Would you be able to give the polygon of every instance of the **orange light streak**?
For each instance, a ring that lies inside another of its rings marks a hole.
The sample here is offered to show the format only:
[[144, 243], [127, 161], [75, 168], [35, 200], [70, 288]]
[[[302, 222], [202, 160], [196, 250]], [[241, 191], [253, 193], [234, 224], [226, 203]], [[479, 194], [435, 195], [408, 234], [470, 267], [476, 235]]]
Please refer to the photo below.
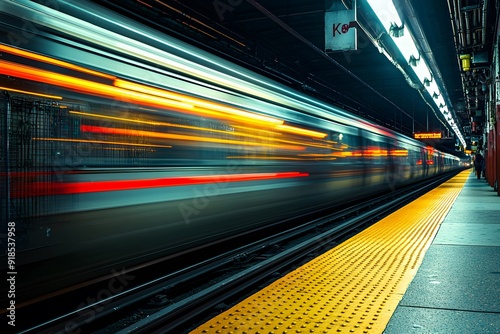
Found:
[[277, 125], [275, 128], [278, 130], [296, 134], [301, 135], [308, 136], [316, 138], [323, 138], [327, 136], [327, 134], [315, 131], [304, 129], [297, 127], [288, 125], [280, 124], [282, 125]]
[[290, 157], [270, 156], [262, 156], [246, 155], [242, 155], [240, 156], [228, 156], [225, 158], [232, 159], [249, 159], [268, 160], [295, 160], [293, 161], [300, 160], [307, 160], [305, 159], [304, 159], [296, 157]]
[[31, 95], [48, 98], [52, 99], [56, 99], [61, 100], [62, 98], [61, 96], [49, 95], [47, 94], [37, 93], [29, 91], [20, 90], [11, 88], [5, 87], [0, 86], [0, 90], [12, 91], [13, 92]]
[[28, 66], [18, 64], [6, 61], [0, 60], [0, 73], [29, 80], [46, 83], [80, 92], [93, 94], [94, 95], [146, 104], [164, 108], [167, 107], [179, 111], [186, 111], [193, 108], [193, 106], [185, 103], [152, 96], [115, 87], [83, 79], [73, 77]]
[[[224, 134], [225, 135], [237, 136], [251, 138], [262, 140], [270, 142], [278, 142], [282, 143], [304, 145], [304, 146], [330, 149], [334, 149], [322, 143], [312, 143], [295, 141], [283, 139], [251, 134], [242, 132], [232, 132], [223, 130], [219, 130], [201, 127], [185, 125], [156, 121], [148, 121], [136, 120], [112, 116], [108, 116], [99, 114], [95, 114], [83, 112], [73, 111], [69, 111], [70, 114], [81, 115], [81, 116], [101, 118], [110, 119], [119, 121], [135, 123], [140, 124], [145, 124], [159, 126], [163, 126], [202, 131]], [[267, 133], [281, 135], [280, 133], [268, 131], [263, 130]], [[256, 130], [255, 128], [246, 128], [255, 132]], [[257, 131], [261, 131], [259, 128]]]
[[32, 140], [47, 141], [73, 142], [82, 143], [91, 143], [100, 144], [119, 145], [129, 146], [148, 147], [169, 148], [173, 147], [168, 145], [144, 144], [131, 143], [123, 142], [104, 141], [98, 140], [88, 140], [80, 139], [58, 138], [44, 138], [41, 137], [37, 138], [32, 138]]
[[16, 48], [11, 47], [0, 43], [0, 51], [6, 52], [8, 53], [26, 58], [35, 60], [54, 65], [89, 74], [113, 80], [115, 77], [104, 73], [95, 71], [82, 67], [66, 62], [31, 52], [26, 51]]
[[154, 7], [140, 0], [135, 0], [138, 2], [150, 8], [152, 8]]
[[387, 150], [371, 149], [367, 150], [364, 150], [363, 152], [363, 156], [375, 156], [373, 157], [387, 156]]
[[334, 156], [343, 158], [352, 157], [361, 157], [362, 155], [363, 154], [359, 151], [344, 151], [340, 152], [335, 152], [331, 154]]
[[254, 119], [260, 122], [268, 123], [274, 125], [278, 124], [279, 125], [284, 123], [285, 121], [266, 116], [255, 114], [220, 104], [193, 97], [186, 95], [165, 90], [128, 81], [120, 79], [116, 79], [113, 84], [117, 87], [135, 91], [147, 94], [185, 102], [193, 105], [196, 107], [200, 107], [199, 111], [216, 111], [226, 113], [234, 116], [238, 116], [249, 119]]
[[399, 150], [393, 150], [371, 149], [367, 149], [363, 150], [357, 150], [353, 152], [352, 153], [353, 156], [357, 156], [382, 157], [392, 156], [401, 157], [407, 157], [408, 155], [408, 151], [403, 149]]
[[408, 155], [408, 150], [404, 150], [402, 149], [400, 150], [394, 150], [390, 151], [390, 155], [393, 156], [407, 157]]
[[226, 139], [221, 139], [217, 138], [196, 136], [175, 134], [171, 133], [165, 133], [149, 131], [102, 127], [96, 126], [80, 125], [80, 131], [85, 132], [119, 135], [136, 136], [167, 139], [189, 141], [206, 142], [248, 146], [262, 146], [290, 150], [305, 150], [305, 147], [288, 145], [280, 145], [264, 143], [250, 142]]
[[48, 71], [14, 63], [8, 61], [0, 60], [0, 74], [12, 76], [62, 87], [75, 91], [108, 98], [116, 99], [148, 106], [152, 107], [165, 108], [174, 111], [219, 119], [236, 121], [244, 123], [254, 123], [268, 126], [272, 126], [283, 122], [283, 121], [226, 107], [220, 106], [217, 109], [228, 109], [224, 112], [200, 108], [196, 108], [192, 105], [187, 103], [168, 99], [157, 96], [107, 85]]

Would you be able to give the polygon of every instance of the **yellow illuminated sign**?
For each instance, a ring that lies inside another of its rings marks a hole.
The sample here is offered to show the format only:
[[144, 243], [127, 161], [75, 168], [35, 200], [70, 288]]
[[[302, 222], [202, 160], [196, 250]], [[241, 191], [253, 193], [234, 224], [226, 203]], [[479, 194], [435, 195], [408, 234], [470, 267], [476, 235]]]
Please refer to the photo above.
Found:
[[438, 132], [434, 132], [430, 133], [415, 133], [414, 136], [415, 139], [438, 139], [442, 138], [442, 133]]

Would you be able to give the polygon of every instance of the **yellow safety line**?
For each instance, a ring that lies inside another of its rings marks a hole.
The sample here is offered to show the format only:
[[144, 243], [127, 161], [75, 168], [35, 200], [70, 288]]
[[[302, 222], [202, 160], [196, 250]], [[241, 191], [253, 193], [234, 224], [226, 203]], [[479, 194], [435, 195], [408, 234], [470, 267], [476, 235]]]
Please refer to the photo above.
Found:
[[424, 255], [469, 175], [471, 171], [465, 171], [450, 180], [390, 215], [348, 240], [309, 262], [197, 328], [191, 333], [382, 333], [421, 263]]

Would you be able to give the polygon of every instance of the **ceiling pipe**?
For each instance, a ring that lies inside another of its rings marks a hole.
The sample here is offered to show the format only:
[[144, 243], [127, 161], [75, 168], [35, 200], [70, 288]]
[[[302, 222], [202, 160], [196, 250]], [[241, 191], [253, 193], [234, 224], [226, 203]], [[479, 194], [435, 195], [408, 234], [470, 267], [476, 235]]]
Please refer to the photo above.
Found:
[[455, 36], [455, 46], [458, 51], [459, 47], [465, 43], [463, 39], [464, 37], [461, 32], [460, 27], [459, 17], [457, 13], [456, 8], [455, 1], [453, 0], [448, 0], [448, 7], [450, 15], [450, 19], [452, 27], [454, 38]]
[[465, 20], [465, 28], [466, 36], [467, 46], [470, 46], [471, 44], [471, 36], [472, 34], [470, 21], [469, 14], [468, 12], [460, 12], [461, 17], [464, 16]]
[[487, 24], [487, 15], [488, 1], [486, 0], [484, 2], [483, 0], [482, 19], [482, 45], [485, 46], [486, 46]]
[[465, 26], [464, 19], [461, 12], [460, 5], [461, 0], [455, 0], [455, 5], [456, 9], [455, 10], [456, 16], [459, 22], [459, 31], [462, 35], [462, 46], [461, 44], [462, 49], [466, 49], [468, 45], [467, 42]]
[[480, 26], [481, 22], [481, 14], [480, 9], [474, 9], [472, 13], [472, 18], [473, 20], [472, 27], [473, 46], [480, 44], [478, 43], [481, 43], [481, 35], [480, 37], [481, 32], [482, 31], [477, 28]]
[[[455, 45], [455, 49], [458, 53], [459, 48], [460, 50], [460, 45], [462, 45], [461, 38], [462, 35], [458, 32], [457, 31], [457, 27], [458, 27], [457, 23], [456, 8], [454, 4], [454, 0], [449, 0], [447, 1], [448, 5], [448, 9], [450, 17], [450, 21]], [[461, 67], [461, 62], [458, 56], [457, 58], [457, 62], [459, 70]]]

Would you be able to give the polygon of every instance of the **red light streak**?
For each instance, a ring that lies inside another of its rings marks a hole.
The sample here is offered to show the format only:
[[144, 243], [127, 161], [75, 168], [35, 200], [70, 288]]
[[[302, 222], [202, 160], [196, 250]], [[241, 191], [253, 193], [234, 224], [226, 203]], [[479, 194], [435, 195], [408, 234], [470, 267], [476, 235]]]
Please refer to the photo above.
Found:
[[[11, 195], [13, 198], [26, 197], [57, 195], [80, 194], [98, 192], [121, 191], [164, 187], [183, 186], [217, 183], [242, 182], [289, 178], [305, 177], [310, 175], [308, 173], [296, 172], [281, 172], [277, 173], [258, 173], [236, 174], [208, 175], [196, 176], [176, 177], [153, 179], [125, 180], [102, 181], [96, 182], [77, 182], [63, 183], [37, 182], [26, 185], [17, 184], [13, 186]], [[25, 188], [23, 192], [22, 188]]]

